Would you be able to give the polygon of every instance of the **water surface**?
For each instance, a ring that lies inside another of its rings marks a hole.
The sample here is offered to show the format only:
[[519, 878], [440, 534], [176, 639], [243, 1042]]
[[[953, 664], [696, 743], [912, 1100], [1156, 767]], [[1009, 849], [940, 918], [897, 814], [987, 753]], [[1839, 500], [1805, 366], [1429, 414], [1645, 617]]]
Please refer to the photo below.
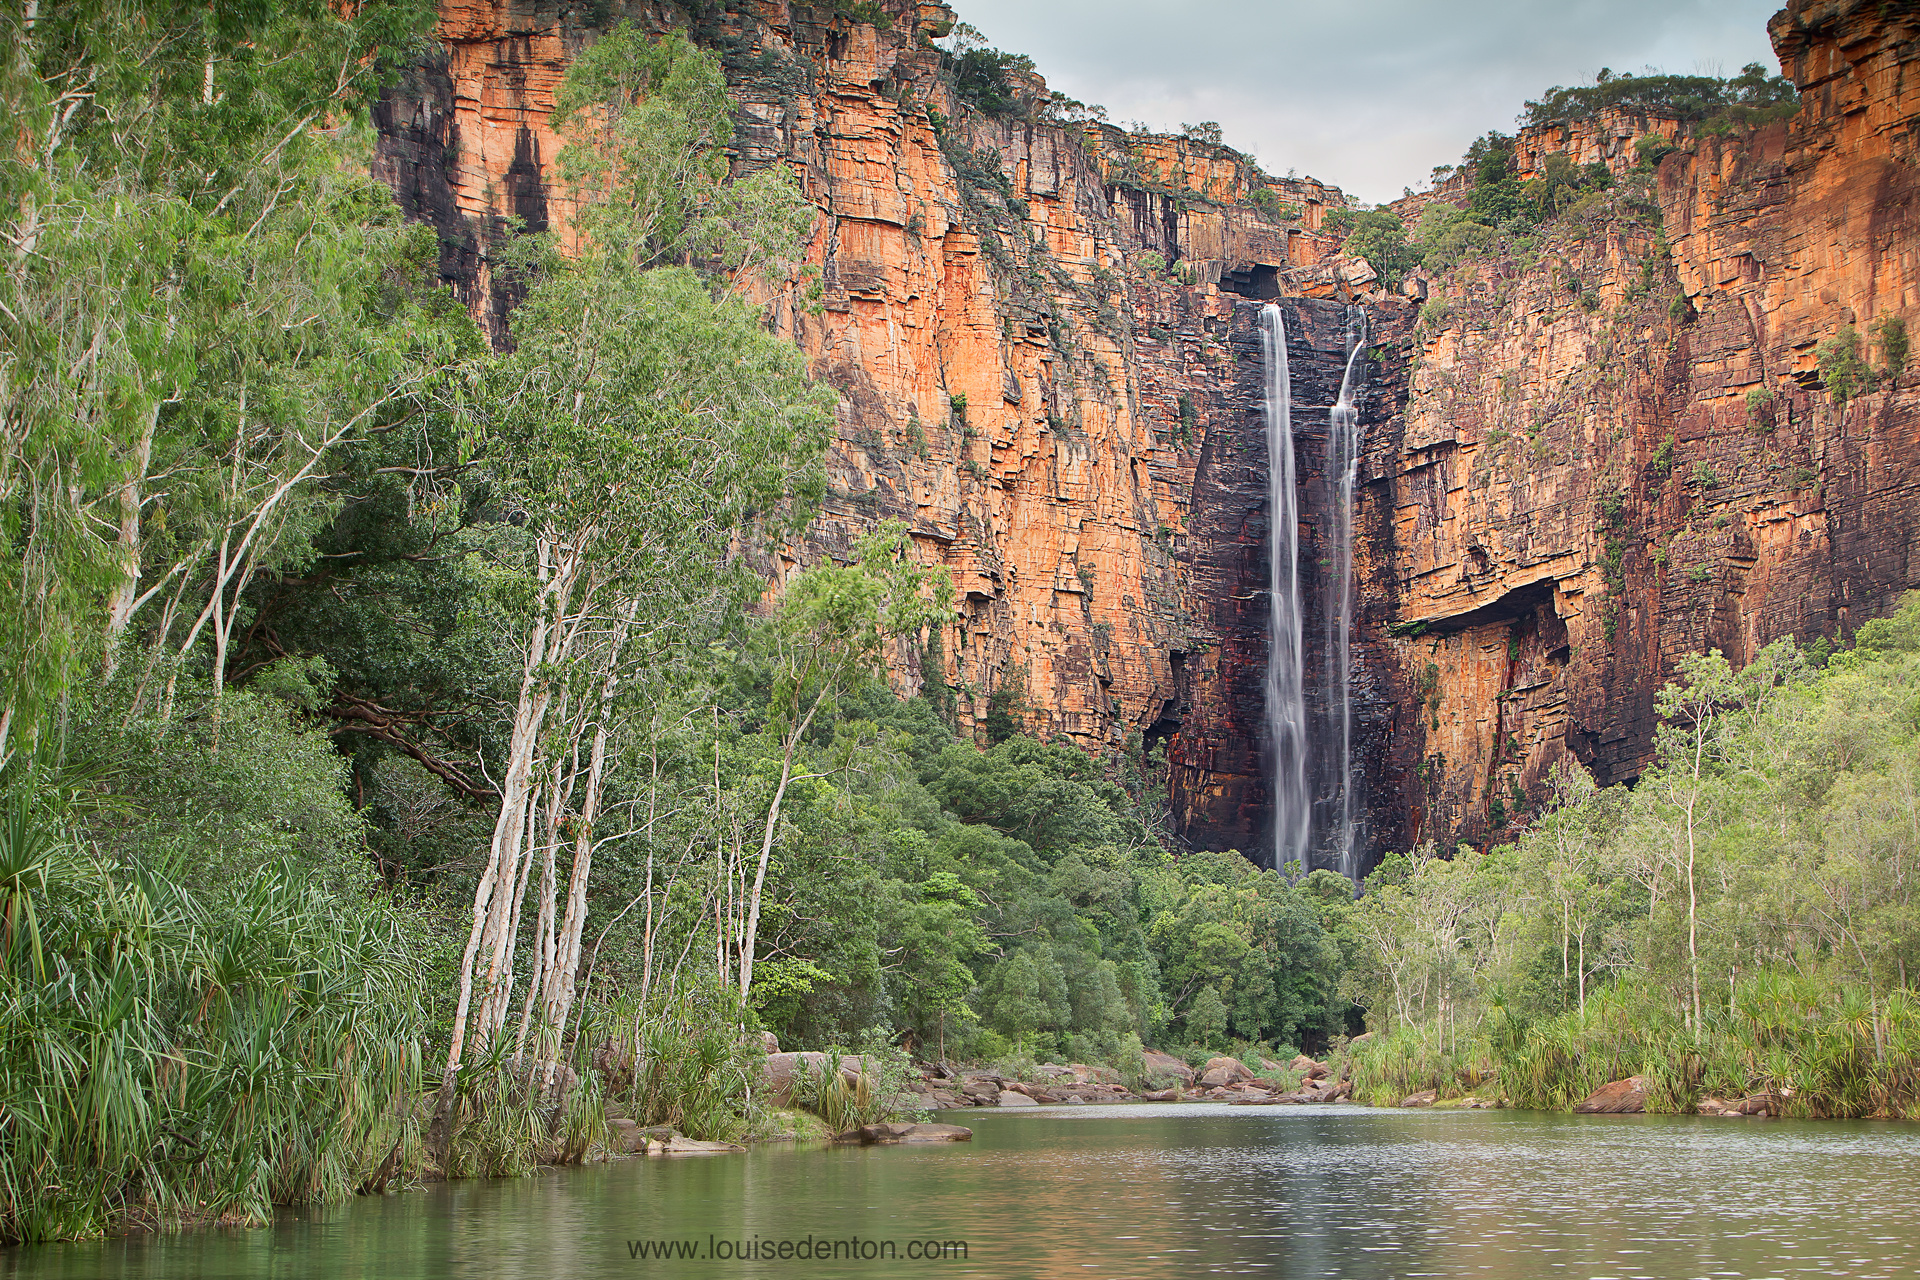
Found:
[[[992, 1276], [996, 1277], [1230, 1275], [1398, 1280], [1408, 1277], [1615, 1279], [1920, 1276], [1920, 1126], [1865, 1123], [1806, 1123], [1649, 1116], [1577, 1117], [1524, 1112], [1379, 1111], [1353, 1107], [1231, 1107], [1201, 1104], [1050, 1108], [1025, 1112], [970, 1111], [944, 1116], [975, 1128], [974, 1142], [931, 1146], [759, 1148], [744, 1156], [626, 1161], [512, 1181], [456, 1184], [286, 1215], [268, 1229], [216, 1230], [0, 1252], [0, 1277], [41, 1280], [77, 1278], [480, 1277]], [[895, 1261], [658, 1261], [630, 1256], [651, 1240], [722, 1252], [811, 1238], [894, 1246]], [[912, 1243], [966, 1241], [966, 1257], [909, 1261]]]

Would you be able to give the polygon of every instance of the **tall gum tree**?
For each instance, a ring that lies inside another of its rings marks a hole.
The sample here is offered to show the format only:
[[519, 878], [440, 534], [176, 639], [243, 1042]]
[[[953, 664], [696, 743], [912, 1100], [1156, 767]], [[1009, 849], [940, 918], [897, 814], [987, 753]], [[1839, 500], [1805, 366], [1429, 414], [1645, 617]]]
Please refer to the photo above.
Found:
[[0, 759], [36, 737], [39, 720], [89, 664], [112, 661], [144, 606], [161, 600], [165, 619], [145, 640], [164, 649], [176, 618], [190, 619], [188, 649], [210, 634], [220, 680], [239, 592], [264, 558], [292, 553], [313, 487], [345, 440], [390, 423], [442, 354], [419, 349], [423, 327], [368, 302], [413, 235], [353, 160], [337, 125], [353, 118], [402, 48], [433, 20], [425, 0], [194, 4], [152, 0], [39, 0], [0, 17], [9, 40], [0, 68], [12, 129], [0, 155], [0, 425], [0, 616]]
[[[774, 169], [729, 183], [723, 151], [731, 122], [719, 62], [675, 35], [654, 43], [624, 24], [578, 58], [558, 94], [562, 183], [576, 205], [571, 245], [527, 237], [513, 265], [532, 283], [513, 320], [514, 351], [494, 364], [476, 393], [476, 438], [501, 505], [526, 534], [509, 582], [521, 598], [521, 672], [506, 760], [497, 764], [501, 804], [473, 905], [434, 1137], [444, 1144], [452, 1093], [464, 1060], [495, 1043], [510, 1007], [521, 900], [539, 859], [541, 904], [523, 1023], [537, 1026], [537, 1056], [551, 1076], [576, 989], [592, 861], [605, 794], [649, 671], [684, 638], [695, 620], [755, 595], [757, 585], [736, 553], [742, 542], [776, 540], [810, 516], [824, 484], [819, 464], [831, 422], [832, 394], [808, 381], [799, 350], [768, 332], [762, 312], [733, 294], [740, 274], [784, 262], [810, 218], [789, 175]], [[563, 845], [572, 853], [562, 906], [555, 855]]]

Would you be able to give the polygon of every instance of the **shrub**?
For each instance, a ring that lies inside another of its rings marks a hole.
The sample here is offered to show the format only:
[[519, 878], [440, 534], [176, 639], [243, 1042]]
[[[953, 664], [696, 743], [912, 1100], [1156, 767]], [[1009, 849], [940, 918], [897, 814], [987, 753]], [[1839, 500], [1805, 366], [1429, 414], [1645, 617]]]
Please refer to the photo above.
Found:
[[1344, 233], [1343, 253], [1366, 260], [1388, 288], [1397, 285], [1411, 267], [1418, 264], [1419, 257], [1409, 246], [1405, 229], [1398, 216], [1387, 208], [1367, 210], [1336, 209], [1327, 218], [1325, 227], [1335, 234]]
[[1655, 450], [1650, 460], [1650, 468], [1655, 477], [1663, 480], [1669, 476], [1673, 468], [1676, 443], [1675, 437], [1670, 433]]
[[1635, 145], [1635, 155], [1639, 164], [1647, 166], [1657, 166], [1661, 159], [1678, 148], [1670, 138], [1660, 134], [1652, 134], [1640, 138]]
[[1872, 389], [1873, 373], [1862, 355], [1860, 334], [1849, 324], [1833, 336], [1820, 342], [1815, 351], [1822, 384], [1837, 407], [1844, 409], [1849, 400], [1861, 391]]
[[1905, 321], [1898, 316], [1883, 316], [1874, 322], [1871, 332], [1874, 339], [1880, 347], [1882, 356], [1882, 376], [1891, 384], [1897, 382], [1904, 370], [1909, 354], [1909, 341]]

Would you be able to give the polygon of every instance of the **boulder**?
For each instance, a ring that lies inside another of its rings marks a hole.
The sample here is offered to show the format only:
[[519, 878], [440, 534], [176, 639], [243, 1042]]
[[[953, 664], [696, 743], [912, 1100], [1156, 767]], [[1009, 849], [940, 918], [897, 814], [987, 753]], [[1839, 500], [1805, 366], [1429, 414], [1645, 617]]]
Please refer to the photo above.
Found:
[[974, 1131], [963, 1126], [935, 1123], [915, 1123], [910, 1126], [908, 1132], [897, 1139], [902, 1142], [917, 1143], [970, 1141]]
[[779, 1044], [776, 1034], [770, 1031], [762, 1031], [758, 1035], [766, 1053], [775, 1054], [780, 1052]]
[[1348, 1043], [1350, 1047], [1356, 1046], [1370, 1042], [1373, 1038], [1374, 1033], [1370, 1032], [1365, 1032], [1358, 1036], [1352, 1038]]
[[971, 1129], [955, 1125], [902, 1122], [883, 1122], [858, 1127], [837, 1135], [835, 1142], [858, 1142], [864, 1145], [902, 1143], [916, 1143], [971, 1140]]
[[[762, 1069], [762, 1088], [766, 1096], [777, 1106], [792, 1106], [796, 1083], [802, 1074], [811, 1074], [831, 1065], [834, 1060], [825, 1053], [809, 1051], [805, 1052], [769, 1052]], [[858, 1083], [866, 1067], [872, 1066], [856, 1055], [843, 1055], [838, 1061], [842, 1078], [850, 1085]]]
[[1397, 1105], [1403, 1108], [1416, 1108], [1431, 1107], [1438, 1099], [1437, 1091], [1429, 1089], [1408, 1096], [1402, 1099]]
[[644, 1139], [640, 1151], [649, 1156], [671, 1157], [711, 1155], [744, 1152], [747, 1148], [733, 1143], [690, 1139], [669, 1129], [653, 1128], [644, 1131]]
[[1069, 1069], [1075, 1083], [1086, 1084], [1119, 1084], [1121, 1075], [1115, 1070], [1108, 1067], [1083, 1064], [1072, 1064]]
[[608, 1120], [609, 1132], [609, 1151], [619, 1154], [632, 1154], [644, 1150], [647, 1140], [644, 1129], [632, 1119], [613, 1118]]
[[1181, 1090], [1173, 1088], [1146, 1092], [1139, 1095], [1140, 1101], [1147, 1102], [1172, 1102], [1179, 1101], [1181, 1097]]
[[1306, 1075], [1316, 1064], [1315, 1060], [1304, 1054], [1299, 1054], [1287, 1064], [1286, 1069], [1297, 1075]]
[[1143, 1055], [1146, 1074], [1150, 1077], [1163, 1077], [1175, 1079], [1184, 1085], [1190, 1085], [1194, 1083], [1195, 1074], [1185, 1061], [1171, 1055], [1152, 1050], [1146, 1050]]
[[1237, 1059], [1230, 1057], [1215, 1057], [1209, 1059], [1199, 1074], [1197, 1082], [1203, 1088], [1219, 1087], [1254, 1079], [1254, 1073]]
[[1035, 1099], [1025, 1094], [1009, 1089], [999, 1093], [994, 1101], [999, 1107], [1031, 1107], [1039, 1105]]
[[1326, 1062], [1310, 1062], [1304, 1073], [1305, 1078], [1315, 1080], [1324, 1079], [1331, 1075], [1331, 1067]]
[[1646, 1082], [1644, 1077], [1634, 1076], [1607, 1083], [1572, 1108], [1575, 1114], [1630, 1114], [1645, 1112]]

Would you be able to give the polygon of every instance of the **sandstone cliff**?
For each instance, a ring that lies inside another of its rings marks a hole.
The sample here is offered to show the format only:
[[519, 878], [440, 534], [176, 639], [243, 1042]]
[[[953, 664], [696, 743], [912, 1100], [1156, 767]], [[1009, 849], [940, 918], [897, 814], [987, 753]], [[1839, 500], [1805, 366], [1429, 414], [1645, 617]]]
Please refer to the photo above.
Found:
[[[1605, 782], [1633, 777], [1650, 751], [1652, 695], [1678, 655], [1711, 643], [1740, 658], [1776, 636], [1834, 634], [1914, 585], [1913, 376], [1837, 407], [1818, 383], [1816, 343], [1889, 314], [1915, 321], [1913, 19], [1847, 0], [1796, 4], [1773, 20], [1773, 39], [1807, 104], [1798, 119], [1749, 134], [1695, 138], [1677, 121], [1615, 116], [1522, 134], [1523, 171], [1557, 150], [1627, 171], [1645, 132], [1673, 136], [1651, 213], [1614, 205], [1544, 236], [1524, 255], [1494, 256], [1425, 282], [1426, 308], [1387, 290], [1320, 228], [1342, 193], [1311, 180], [1276, 180], [1208, 140], [1143, 137], [1082, 119], [1023, 76], [1021, 109], [992, 117], [962, 101], [930, 40], [954, 20], [941, 4], [803, 5], [761, 0], [691, 13], [668, 5], [567, 7], [549, 0], [444, 0], [439, 51], [382, 100], [377, 168], [412, 215], [441, 231], [441, 272], [501, 341], [512, 297], [492, 282], [487, 257], [510, 217], [565, 231], [544, 175], [557, 147], [546, 120], [568, 57], [616, 17], [685, 30], [723, 55], [738, 110], [736, 169], [789, 165], [819, 210], [807, 256], [825, 284], [825, 311], [776, 316], [843, 399], [826, 517], [770, 574], [843, 551], [856, 530], [890, 515], [908, 519], [923, 557], [953, 570], [962, 606], [940, 649], [962, 729], [978, 723], [994, 690], [1018, 682], [1030, 728], [1108, 751], [1138, 736], [1167, 742], [1177, 823], [1196, 844], [1259, 850], [1269, 821], [1260, 730], [1266, 639], [1266, 448], [1255, 319], [1259, 301], [1285, 298], [1297, 380], [1296, 451], [1320, 459], [1355, 300], [1372, 320], [1359, 404], [1367, 436], [1356, 529], [1355, 749], [1374, 852], [1428, 837], [1481, 839], [1539, 795], [1552, 764], [1570, 752]], [[1306, 465], [1301, 566], [1311, 581], [1326, 556], [1323, 474]], [[895, 676], [917, 688], [922, 653], [901, 651]]]
[[1915, 378], [1910, 370], [1840, 404], [1817, 369], [1817, 345], [1853, 329], [1864, 357], [1884, 366], [1869, 330], [1885, 317], [1920, 323], [1920, 230], [1914, 223], [1919, 14], [1845, 0], [1792, 4], [1769, 24], [1783, 67], [1803, 93], [1798, 117], [1755, 130], [1705, 137], [1672, 120], [1621, 115], [1522, 132], [1516, 152], [1523, 177], [1555, 150], [1628, 173], [1639, 137], [1658, 131], [1680, 144], [1660, 162], [1651, 218], [1615, 205], [1540, 237], [1529, 255], [1480, 261], [1430, 283], [1402, 435], [1373, 499], [1392, 508], [1394, 612], [1371, 620], [1408, 636], [1390, 640], [1399, 687], [1428, 701], [1414, 735], [1389, 753], [1419, 780], [1401, 802], [1435, 835], [1486, 836], [1500, 815], [1538, 799], [1553, 763], [1570, 752], [1604, 783], [1634, 778], [1652, 752], [1653, 694], [1680, 655], [1716, 646], [1739, 664], [1776, 637], [1839, 637], [1919, 583]]

